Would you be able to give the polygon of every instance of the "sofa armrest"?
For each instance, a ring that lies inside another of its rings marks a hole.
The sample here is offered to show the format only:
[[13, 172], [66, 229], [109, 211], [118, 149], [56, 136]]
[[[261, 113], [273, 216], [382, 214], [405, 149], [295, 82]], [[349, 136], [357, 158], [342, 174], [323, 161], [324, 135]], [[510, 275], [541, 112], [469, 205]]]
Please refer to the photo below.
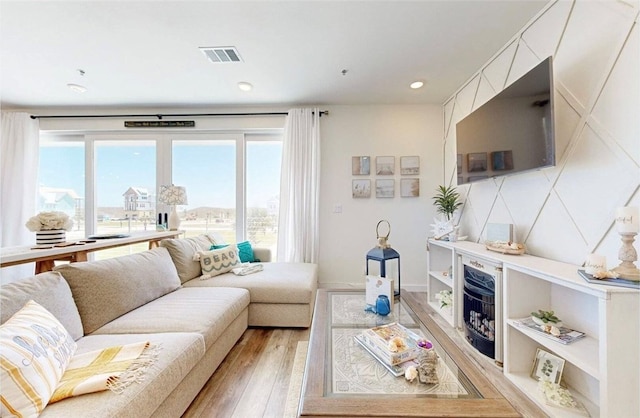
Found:
[[257, 248], [253, 248], [254, 256], [255, 258], [260, 260], [260, 262], [271, 262], [272, 254], [271, 255], [271, 250], [269, 248], [265, 248], [255, 247]]

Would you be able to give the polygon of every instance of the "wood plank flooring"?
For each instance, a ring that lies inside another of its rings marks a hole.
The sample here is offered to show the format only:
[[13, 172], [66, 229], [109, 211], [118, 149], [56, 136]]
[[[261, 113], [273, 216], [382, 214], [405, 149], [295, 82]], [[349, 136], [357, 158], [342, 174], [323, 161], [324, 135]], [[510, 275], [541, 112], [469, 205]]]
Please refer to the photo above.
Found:
[[309, 329], [254, 328], [250, 328], [242, 336], [184, 414], [183, 418], [212, 418], [224, 417], [245, 418], [270, 417], [277, 418], [283, 416], [288, 391], [289, 381], [298, 341], [309, 341]]
[[[279, 418], [283, 416], [288, 391], [289, 381], [298, 341], [309, 341], [309, 329], [253, 328], [249, 328], [244, 334], [219, 367], [184, 414], [183, 418], [215, 417], [256, 418]], [[546, 417], [539, 408], [509, 382], [491, 360], [480, 354], [463, 341], [463, 337], [449, 325], [427, 305], [420, 303], [425, 312], [454, 340], [475, 366], [487, 375], [497, 390], [503, 394], [520, 414], [525, 417]], [[426, 301], [426, 295], [422, 293], [411, 293], [406, 296]]]

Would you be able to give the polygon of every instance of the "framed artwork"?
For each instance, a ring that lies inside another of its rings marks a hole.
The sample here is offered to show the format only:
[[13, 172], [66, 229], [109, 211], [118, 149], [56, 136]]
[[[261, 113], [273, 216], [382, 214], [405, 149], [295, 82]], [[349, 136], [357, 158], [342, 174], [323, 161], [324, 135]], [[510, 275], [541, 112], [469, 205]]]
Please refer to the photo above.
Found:
[[467, 156], [467, 172], [479, 172], [487, 170], [487, 153], [486, 152], [482, 153], [469, 153]]
[[538, 348], [535, 357], [531, 373], [531, 377], [538, 381], [543, 380], [547, 380], [551, 382], [559, 384], [560, 382], [565, 362], [565, 360], [546, 351]]
[[507, 170], [513, 170], [513, 159], [512, 150], [506, 151], [499, 151], [491, 153], [492, 168], [494, 171]]
[[352, 175], [370, 175], [370, 160], [371, 160], [369, 156], [353, 156], [352, 159]]
[[420, 183], [419, 178], [404, 178], [400, 180], [401, 184], [400, 185], [401, 197], [420, 197]]
[[395, 180], [391, 179], [376, 179], [376, 198], [393, 198], [395, 190]]
[[400, 158], [400, 175], [420, 175], [420, 163], [419, 156], [404, 156]]
[[457, 154], [457, 174], [461, 174], [463, 170], [463, 154]]
[[395, 171], [395, 157], [391, 156], [377, 156], [376, 159], [376, 175], [394, 175]]
[[352, 198], [369, 198], [371, 195], [371, 180], [367, 179], [353, 179], [352, 182]]

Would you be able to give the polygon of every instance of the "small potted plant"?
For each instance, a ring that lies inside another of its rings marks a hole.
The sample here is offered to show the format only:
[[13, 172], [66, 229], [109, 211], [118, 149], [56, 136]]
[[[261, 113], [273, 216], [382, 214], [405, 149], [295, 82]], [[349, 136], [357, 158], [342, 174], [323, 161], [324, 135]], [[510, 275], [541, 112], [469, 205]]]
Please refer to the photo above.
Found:
[[459, 194], [453, 186], [441, 186], [438, 187], [436, 195], [432, 197], [433, 200], [438, 212], [444, 214], [446, 219], [443, 221], [436, 219], [433, 228], [434, 236], [439, 239], [451, 233], [456, 234], [456, 229], [453, 223], [453, 215], [457, 208], [463, 204], [459, 200]]
[[47, 212], [41, 212], [35, 216], [31, 217], [25, 225], [29, 230], [36, 233], [36, 244], [52, 244], [61, 243], [66, 241], [66, 231], [71, 229], [73, 226], [73, 222], [66, 213], [58, 211], [51, 211]]

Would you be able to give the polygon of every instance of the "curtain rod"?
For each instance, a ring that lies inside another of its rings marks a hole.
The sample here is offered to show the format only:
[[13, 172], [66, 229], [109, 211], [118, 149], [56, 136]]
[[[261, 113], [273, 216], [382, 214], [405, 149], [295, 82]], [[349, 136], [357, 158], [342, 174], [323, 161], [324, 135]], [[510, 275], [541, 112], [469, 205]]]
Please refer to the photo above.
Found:
[[[201, 113], [179, 114], [138, 114], [90, 115], [30, 115], [31, 119], [42, 119], [65, 118], [116, 118], [139, 117], [157, 117], [160, 121], [164, 117], [214, 117], [237, 116], [284, 116], [288, 115], [288, 112], [255, 112], [253, 113]], [[329, 114], [329, 110], [319, 112], [321, 117]]]

